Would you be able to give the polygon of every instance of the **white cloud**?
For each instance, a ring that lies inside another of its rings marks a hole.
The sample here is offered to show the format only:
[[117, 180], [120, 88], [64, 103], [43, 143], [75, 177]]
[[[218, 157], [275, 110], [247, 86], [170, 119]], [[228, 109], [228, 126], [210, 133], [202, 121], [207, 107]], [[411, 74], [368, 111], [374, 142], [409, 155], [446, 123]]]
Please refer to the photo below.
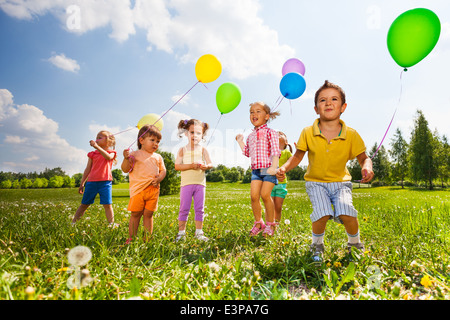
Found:
[[47, 60], [57, 67], [63, 70], [64, 70], [75, 73], [79, 71], [80, 67], [76, 60], [67, 57], [63, 54], [56, 55], [56, 54], [51, 57]]
[[85, 151], [72, 146], [64, 139], [59, 136], [58, 131], [58, 123], [51, 119], [47, 118], [39, 108], [28, 104], [19, 105], [15, 105], [13, 101], [13, 94], [8, 90], [4, 89], [0, 89], [0, 112], [2, 123], [0, 130], [1, 145], [2, 149], [0, 157], [0, 163], [4, 171], [28, 172], [33, 171], [41, 172], [46, 168], [60, 167], [67, 173], [71, 175], [78, 172], [82, 172], [87, 160]]
[[[99, 28], [111, 27], [110, 37], [122, 43], [136, 33], [136, 27], [145, 31], [150, 50], [154, 48], [174, 55], [183, 63], [195, 63], [200, 56], [207, 53], [214, 54], [222, 63], [223, 68], [232, 78], [242, 79], [263, 74], [279, 74], [283, 61], [296, 55], [294, 49], [289, 46], [280, 44], [277, 32], [267, 26], [259, 15], [260, 5], [258, 0], [235, 0], [231, 1], [217, 0], [174, 0], [170, 1], [158, 0], [136, 0], [133, 8], [130, 0], [101, 0], [97, 1], [81, 0], [34, 1], [0, 0], [0, 8], [11, 16], [21, 19], [28, 19], [49, 13], [55, 15], [67, 31], [80, 34]], [[59, 67], [74, 72], [80, 68], [76, 64], [64, 57], [54, 58]]]

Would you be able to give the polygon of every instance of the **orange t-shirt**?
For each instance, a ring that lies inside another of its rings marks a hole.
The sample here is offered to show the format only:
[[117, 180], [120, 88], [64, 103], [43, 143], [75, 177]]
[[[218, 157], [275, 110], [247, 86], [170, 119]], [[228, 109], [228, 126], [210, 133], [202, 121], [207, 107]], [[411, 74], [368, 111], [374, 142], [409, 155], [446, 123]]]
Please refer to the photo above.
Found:
[[148, 187], [155, 178], [161, 171], [166, 170], [163, 159], [161, 155], [156, 153], [149, 153], [143, 150], [138, 150], [131, 153], [130, 156], [133, 160], [133, 167], [129, 174], [129, 182], [130, 198], [138, 194]]
[[88, 157], [92, 159], [92, 166], [87, 181], [112, 181], [113, 179], [111, 171], [113, 162], [116, 157], [116, 150], [105, 150], [109, 153], [114, 153], [114, 159], [110, 160], [105, 159], [101, 153], [97, 150], [88, 153]]

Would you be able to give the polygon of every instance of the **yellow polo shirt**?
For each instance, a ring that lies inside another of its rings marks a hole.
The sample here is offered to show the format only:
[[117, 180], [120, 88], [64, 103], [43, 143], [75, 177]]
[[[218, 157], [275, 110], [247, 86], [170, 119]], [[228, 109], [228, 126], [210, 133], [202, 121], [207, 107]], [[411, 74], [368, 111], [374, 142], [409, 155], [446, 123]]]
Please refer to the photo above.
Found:
[[307, 127], [303, 129], [297, 144], [297, 149], [308, 152], [308, 159], [309, 163], [304, 178], [307, 181], [324, 182], [336, 182], [351, 181], [351, 176], [346, 166], [348, 161], [353, 159], [366, 150], [365, 144], [360, 136], [354, 129], [347, 127], [343, 121], [339, 120], [342, 126], [341, 132], [339, 136], [334, 138], [329, 142], [321, 133], [318, 125], [320, 119], [316, 119], [312, 126]]

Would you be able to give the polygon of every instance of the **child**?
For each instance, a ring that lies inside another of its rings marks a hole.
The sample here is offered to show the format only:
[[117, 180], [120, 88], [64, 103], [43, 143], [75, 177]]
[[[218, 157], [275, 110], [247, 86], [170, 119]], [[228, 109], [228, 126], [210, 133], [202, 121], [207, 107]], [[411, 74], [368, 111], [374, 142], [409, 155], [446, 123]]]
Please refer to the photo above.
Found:
[[97, 150], [88, 153], [88, 162], [83, 174], [80, 184], [79, 193], [83, 195], [81, 203], [76, 212], [72, 221], [72, 225], [75, 225], [76, 221], [80, 219], [90, 205], [94, 203], [96, 195], [99, 194], [100, 198], [100, 204], [103, 204], [106, 216], [109, 226], [114, 228], [119, 225], [114, 224], [114, 216], [112, 204], [112, 173], [111, 171], [112, 165], [116, 163], [116, 151], [113, 149], [115, 145], [115, 138], [110, 132], [103, 130], [97, 134], [96, 141], [91, 140], [90, 145]]
[[348, 249], [350, 253], [352, 247], [359, 249], [365, 249], [360, 241], [359, 228], [357, 217], [357, 212], [352, 203], [352, 190], [351, 177], [346, 167], [347, 161], [356, 157], [362, 169], [363, 182], [370, 182], [374, 175], [372, 168], [372, 162], [365, 152], [366, 148], [363, 141], [357, 132], [345, 124], [340, 118], [347, 106], [344, 92], [339, 86], [326, 81], [315, 94], [315, 110], [319, 117], [311, 126], [304, 128], [296, 145], [297, 151], [277, 172], [277, 179], [284, 178], [285, 173], [298, 165], [308, 150], [309, 165], [305, 174], [306, 190], [312, 203], [313, 211], [310, 216], [312, 223], [312, 243], [311, 247], [314, 262], [321, 262], [324, 250], [323, 239], [327, 221], [332, 218], [336, 221], [344, 224], [348, 237]]
[[[150, 125], [143, 125], [139, 131], [137, 142], [139, 150], [132, 152], [128, 149], [123, 151], [124, 159], [121, 166], [123, 172], [129, 173], [129, 180], [130, 198], [128, 208], [131, 213], [129, 225], [129, 237], [126, 243], [128, 245], [137, 234], [141, 218], [143, 215], [143, 224], [145, 229], [148, 234], [152, 234], [153, 230], [153, 213], [157, 210], [159, 194], [160, 190], [159, 185], [166, 175], [166, 170], [162, 156], [156, 153], [162, 136], [158, 128]], [[147, 233], [144, 239], [147, 240]]]
[[[266, 125], [268, 121], [277, 117], [280, 112], [272, 112], [269, 106], [263, 102], [255, 102], [250, 105], [250, 120], [255, 129], [249, 136], [245, 145], [242, 134], [237, 135], [236, 138], [245, 156], [250, 157], [251, 161], [252, 174], [251, 181], [251, 203], [255, 221], [253, 227], [250, 232], [250, 236], [255, 236], [261, 232], [266, 236], [272, 236], [274, 233], [274, 204], [270, 194], [273, 188], [277, 183], [276, 175], [280, 154], [278, 133]], [[265, 213], [266, 225], [262, 219], [260, 197], [264, 201]]]
[[[271, 194], [274, 204], [275, 222], [277, 225], [281, 220], [282, 205], [287, 194], [287, 177], [283, 180], [278, 182], [274, 187]], [[287, 139], [286, 135], [282, 132], [278, 130], [279, 140], [279, 146], [281, 151], [281, 155], [279, 161], [279, 166], [282, 166], [292, 155], [292, 148]], [[286, 148], [289, 147], [289, 150]]]
[[205, 175], [205, 171], [212, 168], [211, 160], [208, 151], [199, 144], [205, 135], [209, 127], [208, 124], [195, 119], [181, 120], [178, 126], [180, 139], [183, 134], [188, 138], [188, 144], [179, 149], [175, 163], [175, 170], [181, 171], [180, 207], [179, 216], [179, 231], [176, 237], [176, 241], [184, 239], [186, 232], [185, 230], [192, 201], [194, 199], [195, 223], [196, 228], [195, 237], [200, 240], [205, 241], [210, 240], [204, 235], [203, 228], [206, 180]]

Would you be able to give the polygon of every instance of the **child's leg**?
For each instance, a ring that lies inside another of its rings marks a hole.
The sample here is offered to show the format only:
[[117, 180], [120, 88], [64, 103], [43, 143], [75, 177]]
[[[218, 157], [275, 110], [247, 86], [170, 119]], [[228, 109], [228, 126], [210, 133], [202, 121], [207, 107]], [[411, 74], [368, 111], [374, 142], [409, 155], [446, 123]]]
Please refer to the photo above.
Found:
[[193, 196], [194, 203], [195, 221], [196, 229], [202, 229], [204, 216], [204, 215], [205, 193], [206, 189], [203, 185], [196, 185], [195, 190]]
[[[143, 223], [146, 233], [148, 233], [150, 235], [152, 234], [153, 230], [153, 211], [149, 211], [148, 209], [144, 209], [143, 216]], [[146, 238], [147, 234], [146, 235], [144, 238]]]
[[263, 182], [262, 185], [260, 194], [265, 206], [265, 216], [266, 222], [269, 222], [273, 223], [274, 221], [274, 203], [271, 194], [274, 184], [270, 182]]
[[114, 216], [112, 204], [106, 204], [104, 205], [105, 213], [107, 220], [110, 224], [113, 223], [114, 223]]
[[77, 210], [73, 218], [72, 223], [74, 223], [82, 217], [87, 209], [90, 205], [86, 204], [80, 204], [80, 205]]
[[274, 214], [275, 214], [274, 218], [276, 222], [279, 222], [281, 219], [282, 206], [284, 201], [284, 198], [278, 197], [272, 197], [272, 199], [274, 203]]
[[180, 188], [180, 200], [179, 219], [178, 217], [179, 223], [179, 231], [184, 231], [186, 228], [186, 226], [190, 209], [192, 204], [192, 192], [193, 194], [192, 186], [194, 185], [187, 185]]
[[262, 218], [261, 207], [260, 200], [261, 194], [261, 190], [263, 183], [261, 180], [252, 180], [251, 183], [251, 191], [250, 189], [251, 197], [251, 203], [252, 209], [254, 216], [255, 221], [260, 221]]
[[144, 214], [144, 209], [143, 211], [135, 212], [131, 212], [131, 215], [129, 225], [129, 234], [130, 238], [134, 237], [137, 235], [138, 229], [142, 215]]

